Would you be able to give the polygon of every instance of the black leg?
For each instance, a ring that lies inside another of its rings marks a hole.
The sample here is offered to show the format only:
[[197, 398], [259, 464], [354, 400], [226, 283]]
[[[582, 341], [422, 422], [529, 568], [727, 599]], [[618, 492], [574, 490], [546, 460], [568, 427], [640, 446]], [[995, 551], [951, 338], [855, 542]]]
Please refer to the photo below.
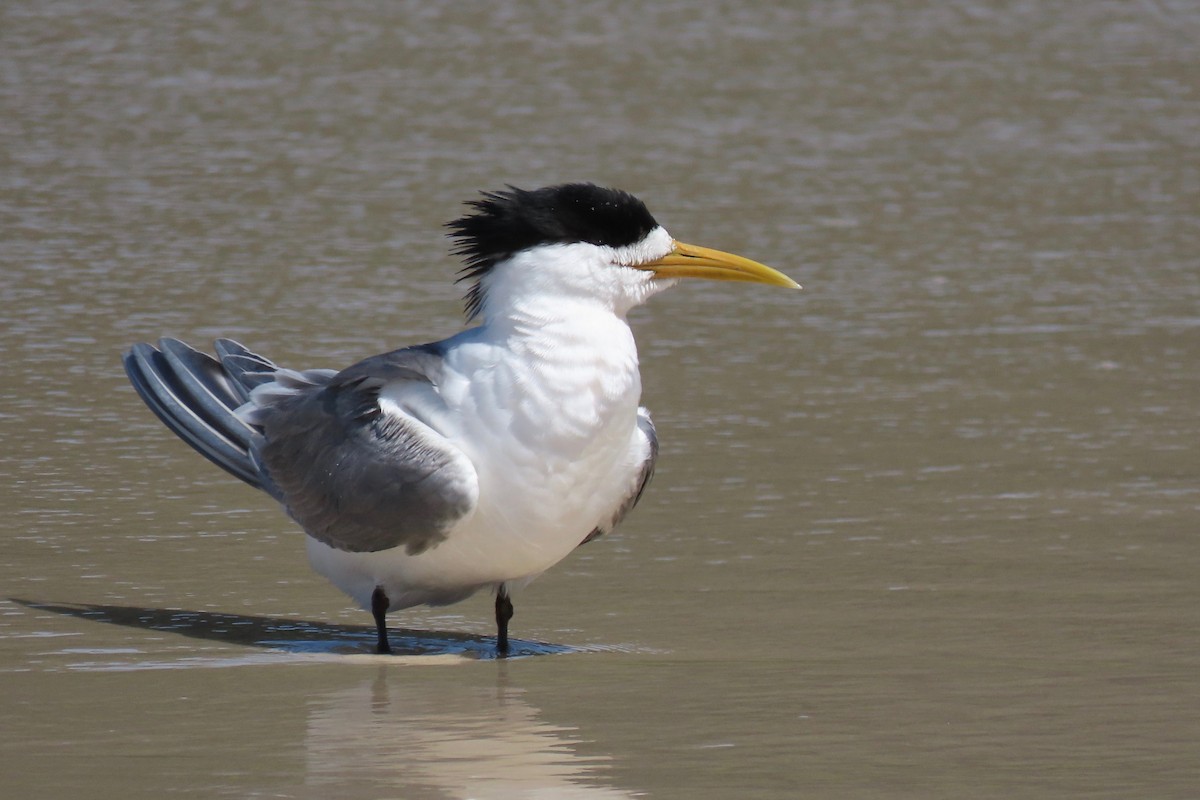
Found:
[[509, 650], [508, 635], [508, 624], [512, 617], [514, 612], [513, 604], [503, 584], [498, 589], [495, 604], [495, 610], [497, 626], [497, 651], [500, 656], [506, 656]]
[[377, 586], [374, 590], [371, 599], [371, 610], [377, 627], [377, 652], [381, 654], [392, 654], [390, 646], [386, 624], [386, 614], [391, 602], [381, 587]]

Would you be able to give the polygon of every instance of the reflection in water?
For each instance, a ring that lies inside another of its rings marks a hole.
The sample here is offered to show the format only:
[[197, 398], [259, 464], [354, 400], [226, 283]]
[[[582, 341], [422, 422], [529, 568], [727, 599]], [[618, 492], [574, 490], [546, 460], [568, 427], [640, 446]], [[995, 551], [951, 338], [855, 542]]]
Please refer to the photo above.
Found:
[[[70, 637], [68, 647], [40, 648], [38, 656], [14, 669], [26, 673], [32, 664], [40, 675], [72, 673], [71, 681], [105, 680], [103, 692], [88, 691], [86, 683], [70, 684], [88, 710], [73, 722], [73, 734], [92, 760], [106, 763], [153, 742], [154, 752], [189, 752], [211, 732], [219, 732], [221, 745], [207, 744], [229, 775], [243, 775], [247, 788], [259, 786], [258, 777], [243, 774], [243, 758], [255, 762], [266, 751], [287, 756], [282, 767], [258, 766], [266, 780], [281, 780], [287, 797], [325, 797], [390, 796], [406, 797], [621, 798], [635, 795], [611, 786], [605, 771], [611, 757], [577, 753], [582, 741], [573, 728], [542, 721], [540, 710], [527, 703], [524, 689], [506, 685], [506, 663], [469, 666], [494, 657], [494, 640], [452, 631], [397, 631], [395, 656], [372, 654], [373, 629], [266, 616], [99, 604], [34, 602], [10, 597], [8, 601], [31, 612], [101, 623], [85, 642]], [[154, 632], [179, 637], [184, 649], [153, 658], [141, 646], [92, 646], [112, 641], [103, 632], [137, 629], [121, 641], [136, 645]], [[158, 766], [139, 776], [145, 786], [176, 786], [200, 780], [208, 768]], [[513, 639], [513, 659], [572, 652], [575, 648]], [[135, 684], [156, 687], [139, 693], [136, 705], [120, 699], [132, 695], [123, 676], [148, 671], [166, 676]], [[499, 686], [480, 686], [477, 669], [499, 669]], [[278, 670], [313, 665], [285, 681]]]
[[539, 712], [524, 700], [525, 691], [502, 684], [491, 690], [456, 685], [436, 686], [411, 680], [411, 673], [383, 666], [372, 679], [322, 697], [311, 706], [306, 741], [307, 783], [313, 787], [343, 787], [350, 778], [357, 784], [374, 783], [391, 790], [424, 788], [452, 798], [497, 797], [597, 798], [628, 798], [636, 795], [604, 784], [607, 758], [581, 755], [575, 751], [581, 740], [573, 730], [538, 720]]

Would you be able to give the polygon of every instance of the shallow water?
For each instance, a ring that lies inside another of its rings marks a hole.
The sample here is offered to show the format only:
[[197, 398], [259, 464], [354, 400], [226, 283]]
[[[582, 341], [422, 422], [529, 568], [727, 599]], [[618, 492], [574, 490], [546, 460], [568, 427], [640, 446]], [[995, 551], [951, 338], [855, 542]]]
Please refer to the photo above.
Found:
[[[1070, 3], [571, 4], [495, 4], [487, 9], [343, 2], [277, 5], [8, 2], [0, 10], [0, 313], [6, 379], [0, 387], [0, 589], [0, 765], [8, 796], [553, 797], [1194, 797], [1200, 732], [1200, 461], [1200, 306], [1199, 15], [1190, 3]], [[675, 236], [770, 262], [806, 285], [803, 295], [730, 284], [683, 285], [635, 313], [646, 391], [663, 443], [655, 484], [618, 533], [582, 549], [516, 597], [517, 659], [492, 659], [489, 599], [396, 615], [397, 658], [370, 656], [370, 620], [306, 567], [300, 533], [263, 497], [211, 467], [166, 432], [125, 385], [118, 354], [135, 340], [232, 336], [290, 366], [331, 366], [459, 329], [459, 291], [441, 227], [480, 189], [578, 179], [619, 186], [639, 194]]]

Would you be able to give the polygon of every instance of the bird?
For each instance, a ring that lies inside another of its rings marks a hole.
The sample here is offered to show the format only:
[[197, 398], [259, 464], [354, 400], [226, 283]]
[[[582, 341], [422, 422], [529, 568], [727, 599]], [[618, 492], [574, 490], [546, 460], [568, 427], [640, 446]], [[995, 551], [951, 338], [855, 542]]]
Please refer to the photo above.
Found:
[[169, 429], [217, 466], [273, 498], [304, 531], [310, 565], [374, 617], [377, 653], [390, 653], [387, 613], [421, 605], [448, 606], [485, 589], [495, 594], [496, 654], [507, 656], [513, 594], [582, 545], [611, 532], [640, 500], [654, 472], [659, 449], [655, 427], [641, 401], [639, 360], [627, 313], [681, 279], [712, 279], [800, 289], [791, 277], [748, 258], [674, 240], [634, 194], [589, 183], [568, 183], [529, 190], [508, 186], [467, 201], [464, 216], [446, 225], [462, 266], [467, 327], [448, 338], [371, 356], [340, 370], [284, 368], [229, 338], [216, 339], [211, 355], [172, 338], [134, 345], [122, 355], [126, 373], [138, 395]]

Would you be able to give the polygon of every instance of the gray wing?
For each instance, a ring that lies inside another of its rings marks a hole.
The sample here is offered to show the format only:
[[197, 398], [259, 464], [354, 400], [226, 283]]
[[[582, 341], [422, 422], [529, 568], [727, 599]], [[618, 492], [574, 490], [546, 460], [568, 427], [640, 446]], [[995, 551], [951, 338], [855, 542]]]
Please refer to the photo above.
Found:
[[334, 548], [365, 553], [403, 546], [408, 554], [418, 554], [442, 542], [456, 523], [473, 511], [478, 498], [477, 476], [469, 458], [418, 416], [382, 411], [378, 398], [384, 385], [402, 392], [410, 388], [426, 397], [435, 392], [442, 359], [435, 346], [424, 346], [372, 357], [333, 376], [324, 385], [303, 387], [269, 384], [256, 388], [251, 395], [253, 421], [264, 433], [252, 456], [269, 478], [274, 492], [309, 535]]
[[[249, 454], [252, 440], [258, 435], [256, 430], [238, 417], [236, 411], [245, 401], [249, 390], [242, 380], [251, 378], [246, 372], [230, 372], [227, 365], [175, 339], [163, 338], [157, 348], [144, 342], [134, 346], [122, 357], [126, 372], [135, 390], [151, 410], [179, 437], [211, 461], [256, 488], [267, 489]], [[244, 353], [263, 368], [274, 372], [276, 366], [229, 340], [219, 340], [217, 351], [223, 355], [237, 351], [237, 357]]]
[[659, 449], [659, 445], [655, 428], [647, 410], [639, 407], [637, 422], [638, 431], [644, 439], [648, 449], [638, 478], [634, 485], [633, 490], [616, 510], [608, 524], [596, 527], [580, 544], [585, 544], [612, 531], [638, 503], [653, 476]]

